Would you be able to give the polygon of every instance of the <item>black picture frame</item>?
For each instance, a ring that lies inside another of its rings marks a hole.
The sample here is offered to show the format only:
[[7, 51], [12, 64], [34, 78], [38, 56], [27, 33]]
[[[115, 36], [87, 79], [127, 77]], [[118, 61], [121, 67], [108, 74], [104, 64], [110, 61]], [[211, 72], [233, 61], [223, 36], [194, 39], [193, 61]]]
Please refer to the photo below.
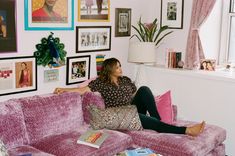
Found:
[[184, 7], [184, 0], [161, 0], [161, 21], [160, 19], [161, 26], [167, 25], [169, 28], [170, 29], [183, 29], [183, 25]]
[[131, 8], [116, 8], [115, 11], [115, 37], [123, 37], [130, 36], [131, 32]]
[[0, 3], [0, 42], [0, 53], [10, 53], [17, 52], [17, 44], [16, 25], [16, 0], [1, 0]]
[[76, 29], [76, 53], [88, 52], [101, 51], [107, 51], [111, 50], [111, 26], [77, 26]]
[[90, 79], [90, 59], [91, 61], [90, 55], [85, 55], [83, 56], [79, 56], [67, 57], [67, 62], [66, 79], [66, 85], [77, 84], [75, 83], [80, 83], [89, 79]]
[[23, 57], [16, 57], [0, 58], [0, 96], [12, 94], [27, 92], [32, 91], [36, 91], [37, 89], [37, 66], [36, 58], [33, 56], [27, 56]]

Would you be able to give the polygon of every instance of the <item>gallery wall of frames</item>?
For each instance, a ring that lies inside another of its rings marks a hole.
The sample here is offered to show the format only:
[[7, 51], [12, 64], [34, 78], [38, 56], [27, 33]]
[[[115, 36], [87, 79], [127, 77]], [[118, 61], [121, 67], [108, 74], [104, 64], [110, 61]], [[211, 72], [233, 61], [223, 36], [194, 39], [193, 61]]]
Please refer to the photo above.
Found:
[[[0, 91], [1, 101], [15, 97], [14, 93], [20, 96], [26, 96], [38, 94], [51, 93], [57, 87], [78, 87], [81, 83], [98, 75], [100, 70], [100, 65], [105, 58], [116, 57], [122, 62], [124, 66], [128, 65], [126, 58], [128, 50], [129, 40], [131, 33], [131, 23], [138, 21], [140, 16], [148, 16], [140, 6], [144, 3], [140, 0], [135, 2], [122, 0], [117, 1], [105, 0], [57, 0], [53, 2], [45, 0], [24, 0], [20, 1], [14, 0], [2, 0], [0, 4]], [[124, 69], [128, 76], [129, 70]], [[53, 9], [47, 10], [49, 7]]]

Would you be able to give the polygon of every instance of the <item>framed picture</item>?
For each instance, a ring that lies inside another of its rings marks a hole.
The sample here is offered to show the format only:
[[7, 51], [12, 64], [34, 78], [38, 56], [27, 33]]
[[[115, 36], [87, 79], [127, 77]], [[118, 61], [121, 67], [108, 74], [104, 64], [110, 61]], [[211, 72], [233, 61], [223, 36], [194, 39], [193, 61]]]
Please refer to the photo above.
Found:
[[[55, 0], [51, 1], [47, 0], [24, 0], [25, 9], [24, 14], [25, 12], [25, 30], [73, 30], [74, 28], [74, 0]], [[47, 9], [47, 8], [51, 8], [52, 9]]]
[[84, 52], [100, 51], [111, 50], [111, 26], [77, 26], [76, 29], [76, 51], [77, 53]]
[[30, 91], [34, 91], [37, 90], [37, 73], [36, 62], [36, 58], [32, 56], [27, 56], [29, 57], [24, 57], [4, 58], [0, 58], [0, 96], [5, 95], [19, 93]]
[[14, 0], [1, 0], [0, 3], [0, 53], [11, 52], [17, 52], [17, 47], [16, 28], [16, 1]]
[[78, 0], [78, 21], [93, 22], [109, 22], [110, 20], [110, 0]]
[[67, 57], [67, 66], [66, 83], [68, 85], [78, 83], [80, 83], [84, 81], [89, 79], [90, 77], [90, 55], [85, 55], [87, 56], [79, 56], [71, 57]]
[[129, 8], [116, 8], [115, 11], [115, 37], [121, 37], [130, 36], [131, 28], [131, 9]]
[[46, 83], [50, 82], [54, 82], [59, 81], [59, 69], [53, 69], [51, 70], [45, 70], [44, 73], [44, 82]]
[[161, 0], [161, 26], [162, 26], [166, 25], [170, 27], [168, 28], [175, 29], [182, 29], [183, 27], [183, 20], [184, 4], [184, 0]]
[[215, 59], [203, 59], [201, 60], [200, 61], [200, 70], [213, 71], [215, 71], [216, 61]]

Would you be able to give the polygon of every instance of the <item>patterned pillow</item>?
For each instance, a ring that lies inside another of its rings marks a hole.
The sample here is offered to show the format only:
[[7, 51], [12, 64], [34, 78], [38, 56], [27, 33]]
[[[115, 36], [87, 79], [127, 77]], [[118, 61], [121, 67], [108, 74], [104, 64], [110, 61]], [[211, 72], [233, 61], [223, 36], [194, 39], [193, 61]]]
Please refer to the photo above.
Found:
[[6, 147], [2, 141], [0, 139], [0, 156], [9, 156], [9, 155], [7, 151]]
[[123, 106], [119, 107], [115, 107], [103, 109], [101, 109], [94, 105], [90, 105], [88, 108], [89, 111], [91, 115], [91, 118], [90, 123], [93, 129], [104, 129], [102, 128], [121, 130], [142, 130], [142, 126], [140, 121], [136, 106], [134, 105]]

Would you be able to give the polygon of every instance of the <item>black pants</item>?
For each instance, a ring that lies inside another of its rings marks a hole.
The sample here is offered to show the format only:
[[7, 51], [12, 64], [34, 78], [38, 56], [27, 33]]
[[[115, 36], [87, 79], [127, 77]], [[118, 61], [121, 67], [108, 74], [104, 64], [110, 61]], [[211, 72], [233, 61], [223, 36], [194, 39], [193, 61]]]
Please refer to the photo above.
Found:
[[[179, 127], [167, 124], [160, 121], [161, 120], [157, 110], [155, 102], [154, 97], [151, 91], [148, 87], [144, 86], [139, 88], [134, 98], [133, 99], [132, 104], [134, 104], [138, 107], [137, 108], [141, 122], [142, 125], [144, 129], [149, 129], [154, 130], [158, 132], [166, 133], [185, 134], [186, 128], [187, 127]], [[146, 115], [147, 111], [149, 112], [150, 116], [148, 116]]]

